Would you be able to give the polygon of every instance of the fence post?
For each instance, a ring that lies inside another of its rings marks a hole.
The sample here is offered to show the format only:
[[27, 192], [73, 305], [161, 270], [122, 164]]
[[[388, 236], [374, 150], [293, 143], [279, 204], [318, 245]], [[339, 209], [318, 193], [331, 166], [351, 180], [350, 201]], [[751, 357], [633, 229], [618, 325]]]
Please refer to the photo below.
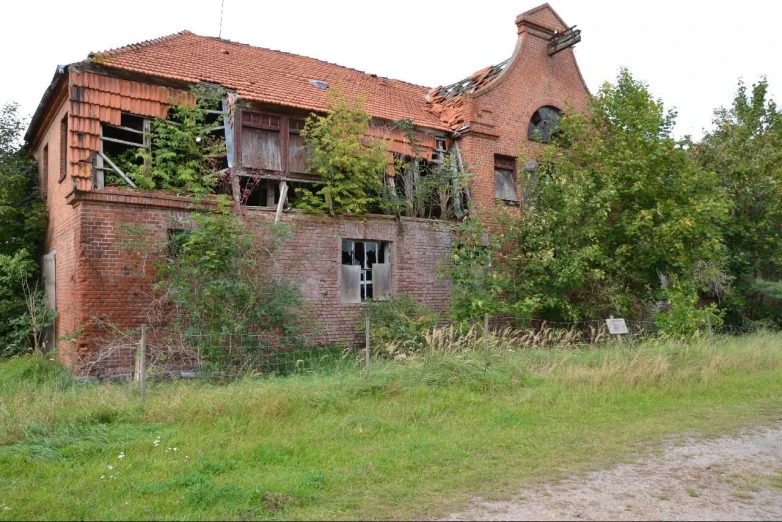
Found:
[[484, 317], [484, 326], [485, 348], [488, 353], [490, 347], [489, 324], [489, 314], [485, 312]]
[[370, 353], [371, 355], [370, 346], [370, 319], [368, 314], [366, 317], [365, 339], [366, 359], [366, 367], [367, 373], [370, 369], [370, 358], [371, 360]]
[[710, 318], [711, 313], [709, 308], [709, 310], [707, 310], [707, 317], [706, 317], [708, 332], [709, 334], [710, 346], [712, 353], [714, 350], [714, 343], [713, 332], [711, 323]]
[[137, 379], [139, 382], [142, 405], [145, 404], [146, 398], [146, 353], [147, 341], [146, 324], [141, 324], [141, 333], [140, 348], [137, 360]]

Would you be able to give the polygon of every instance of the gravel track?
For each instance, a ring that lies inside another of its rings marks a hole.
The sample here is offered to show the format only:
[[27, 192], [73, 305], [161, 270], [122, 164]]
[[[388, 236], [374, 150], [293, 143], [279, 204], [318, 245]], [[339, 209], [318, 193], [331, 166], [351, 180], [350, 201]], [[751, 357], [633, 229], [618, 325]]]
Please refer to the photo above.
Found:
[[506, 501], [489, 501], [475, 499], [468, 510], [453, 514], [445, 520], [782, 520], [782, 428], [755, 428], [734, 436], [726, 436], [705, 441], [688, 438], [666, 446], [660, 456], [645, 457], [635, 462], [522, 491], [517, 497]]

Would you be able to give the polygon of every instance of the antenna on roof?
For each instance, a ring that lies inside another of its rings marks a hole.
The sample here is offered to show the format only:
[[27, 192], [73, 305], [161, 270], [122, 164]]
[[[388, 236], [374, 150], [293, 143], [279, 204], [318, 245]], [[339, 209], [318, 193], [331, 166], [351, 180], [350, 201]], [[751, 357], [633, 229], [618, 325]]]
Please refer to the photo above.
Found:
[[223, 13], [225, 0], [222, 0], [221, 5], [221, 14], [219, 30], [218, 38], [221, 38], [223, 21]]

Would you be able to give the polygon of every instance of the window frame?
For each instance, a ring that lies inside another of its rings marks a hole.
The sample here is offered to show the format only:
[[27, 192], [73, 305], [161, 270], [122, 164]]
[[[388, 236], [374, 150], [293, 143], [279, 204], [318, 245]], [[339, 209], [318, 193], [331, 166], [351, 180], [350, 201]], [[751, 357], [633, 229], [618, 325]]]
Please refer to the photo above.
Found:
[[40, 187], [43, 201], [47, 200], [48, 192], [49, 163], [49, 148], [47, 142], [42, 149], [41, 158], [41, 162]]
[[64, 181], [67, 176], [68, 156], [68, 113], [66, 113], [60, 122], [60, 169], [58, 183]]
[[[270, 173], [286, 177], [290, 175], [299, 176], [309, 176], [309, 173], [293, 172], [289, 169], [291, 164], [289, 146], [291, 134], [299, 135], [303, 127], [302, 123], [306, 122], [308, 116], [304, 114], [291, 114], [263, 109], [253, 109], [241, 107], [238, 111], [238, 119], [239, 125], [236, 126], [236, 157], [241, 168], [252, 172]], [[268, 169], [260, 169], [246, 166], [242, 160], [243, 146], [243, 130], [245, 126], [279, 133], [280, 170]], [[279, 127], [250, 124], [245, 123], [245, 115], [279, 119]], [[295, 129], [290, 123], [295, 122]]]
[[[501, 201], [506, 205], [517, 206], [520, 204], [518, 186], [518, 173], [516, 161], [514, 157], [495, 154], [494, 157], [494, 200]], [[498, 172], [506, 173], [509, 177], [514, 194], [515, 199], [509, 199], [498, 196], [497, 191], [498, 185], [497, 180]]]
[[533, 123], [537, 115], [540, 117], [540, 121], [544, 121], [539, 112], [543, 109], [549, 109], [555, 111], [558, 121], [561, 116], [563, 111], [554, 105], [544, 105], [537, 108], [533, 113], [528, 122], [528, 140], [538, 143], [551, 143], [552, 136], [556, 129], [556, 125], [549, 129], [549, 136], [547, 138], [542, 135], [539, 139], [534, 136], [533, 126], [537, 127], [538, 123]]
[[[345, 295], [346, 288], [343, 280], [341, 297], [343, 304], [355, 304], [388, 299], [391, 294], [391, 275], [390, 270], [392, 255], [392, 242], [372, 239], [341, 238], [340, 266], [360, 266], [359, 287], [359, 301], [351, 300], [350, 296]], [[389, 269], [386, 292], [379, 296], [376, 291], [375, 265], [387, 265]], [[363, 263], [356, 264], [356, 246], [359, 242], [364, 245]], [[370, 264], [367, 254], [366, 244], [375, 244], [376, 259]], [[346, 243], [351, 243], [350, 254], [352, 263], [345, 263]], [[343, 278], [346, 272], [342, 267]], [[368, 296], [370, 287], [372, 296]]]

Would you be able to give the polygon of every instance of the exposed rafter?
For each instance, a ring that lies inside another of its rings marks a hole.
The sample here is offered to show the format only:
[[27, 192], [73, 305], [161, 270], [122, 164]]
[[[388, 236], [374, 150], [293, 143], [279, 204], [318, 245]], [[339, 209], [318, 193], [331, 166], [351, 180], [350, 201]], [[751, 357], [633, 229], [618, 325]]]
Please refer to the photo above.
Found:
[[547, 50], [549, 55], [553, 55], [578, 43], [581, 41], [581, 30], [575, 29], [575, 25], [562, 32], [556, 33], [548, 40]]

